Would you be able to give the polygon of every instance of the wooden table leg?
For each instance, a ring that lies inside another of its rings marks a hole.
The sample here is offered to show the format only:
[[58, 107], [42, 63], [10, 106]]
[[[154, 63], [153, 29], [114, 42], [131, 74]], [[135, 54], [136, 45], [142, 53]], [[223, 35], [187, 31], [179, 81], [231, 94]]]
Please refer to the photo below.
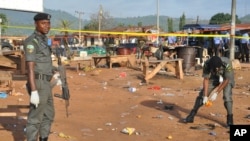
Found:
[[157, 74], [157, 71], [158, 73], [160, 69], [164, 67], [165, 67], [165, 66], [167, 62], [164, 61], [164, 62], [159, 63], [156, 68], [153, 68], [155, 69], [151, 72], [146, 74], [145, 79], [146, 81], [150, 79]]
[[178, 62], [176, 62], [176, 76], [180, 78], [178, 79], [183, 79], [184, 75], [182, 67], [182, 60], [178, 60]]

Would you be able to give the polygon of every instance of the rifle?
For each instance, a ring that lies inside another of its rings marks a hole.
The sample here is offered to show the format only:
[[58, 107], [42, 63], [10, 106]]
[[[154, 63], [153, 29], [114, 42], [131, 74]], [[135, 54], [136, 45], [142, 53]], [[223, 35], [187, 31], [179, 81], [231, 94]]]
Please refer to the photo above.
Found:
[[63, 66], [61, 61], [60, 52], [58, 48], [56, 50], [56, 56], [58, 60], [58, 69], [57, 69], [60, 75], [60, 78], [62, 83], [61, 88], [62, 86], [62, 94], [54, 94], [54, 96], [62, 99], [65, 100], [66, 116], [68, 117], [69, 114], [68, 113], [69, 102], [70, 96], [69, 90], [67, 82], [65, 67]]

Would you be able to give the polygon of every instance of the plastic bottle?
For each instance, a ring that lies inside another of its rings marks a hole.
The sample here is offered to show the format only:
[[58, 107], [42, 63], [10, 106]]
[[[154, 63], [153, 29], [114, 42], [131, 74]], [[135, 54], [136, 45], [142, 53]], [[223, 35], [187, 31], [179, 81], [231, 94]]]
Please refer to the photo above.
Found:
[[136, 88], [134, 87], [129, 87], [129, 91], [132, 92], [136, 92]]

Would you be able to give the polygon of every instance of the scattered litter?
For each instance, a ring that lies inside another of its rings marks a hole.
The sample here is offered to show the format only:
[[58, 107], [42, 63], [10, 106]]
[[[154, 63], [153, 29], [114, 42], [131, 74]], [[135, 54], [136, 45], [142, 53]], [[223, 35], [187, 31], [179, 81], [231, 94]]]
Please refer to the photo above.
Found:
[[71, 136], [67, 135], [65, 135], [65, 134], [61, 132], [57, 135], [60, 137], [70, 139], [68, 138], [73, 138]]
[[136, 135], [140, 135], [142, 133], [138, 132], [135, 132]]
[[84, 73], [79, 73], [79, 76], [86, 76], [86, 74]]
[[132, 109], [138, 108], [138, 105], [135, 105], [130, 108]]
[[210, 134], [208, 135], [216, 136], [217, 135], [216, 132], [212, 131], [208, 133]]
[[125, 78], [127, 75], [127, 73], [125, 72], [121, 72], [119, 75], [120, 78]]
[[147, 88], [149, 89], [156, 90], [160, 90], [162, 88], [159, 86], [154, 86], [152, 87]]
[[125, 134], [132, 135], [134, 133], [135, 129], [136, 128], [125, 127], [127, 128], [124, 128], [121, 132]]
[[237, 78], [239, 79], [243, 79], [243, 77], [241, 76], [239, 77]]
[[166, 96], [173, 96], [175, 95], [171, 93], [167, 93]]
[[141, 118], [142, 116], [141, 115], [137, 115], [136, 118]]
[[169, 139], [171, 140], [173, 137], [170, 135], [166, 138]]
[[97, 128], [97, 131], [102, 131], [104, 129], [100, 128]]
[[244, 118], [250, 119], [250, 115], [248, 115]]
[[104, 125], [108, 126], [112, 126], [112, 124], [113, 123], [109, 122]]
[[144, 82], [140, 82], [139, 85], [142, 86], [148, 84]]
[[15, 96], [23, 96], [24, 94], [20, 92], [14, 92], [10, 95]]
[[195, 126], [191, 126], [190, 129], [201, 130], [214, 130], [215, 129], [215, 125], [213, 124], [209, 124], [201, 125], [202, 124]]
[[173, 110], [174, 106], [172, 105], [165, 105], [164, 109], [165, 107], [165, 110]]
[[170, 116], [169, 115], [168, 119], [173, 120], [174, 118]]
[[105, 81], [101, 83], [103, 84], [102, 85], [103, 89], [107, 89], [107, 82]]
[[171, 90], [171, 88], [160, 88], [163, 90]]
[[123, 113], [122, 112], [121, 117], [124, 117], [130, 114], [131, 113]]
[[136, 92], [136, 88], [134, 87], [130, 87], [127, 89], [131, 92]]
[[161, 99], [156, 103], [159, 104], [163, 104], [162, 100]]
[[6, 95], [8, 94], [4, 92], [0, 92], [0, 98], [7, 98], [8, 95]]
[[163, 115], [156, 115], [158, 116], [154, 116], [151, 118], [155, 118], [162, 119], [163, 117]]

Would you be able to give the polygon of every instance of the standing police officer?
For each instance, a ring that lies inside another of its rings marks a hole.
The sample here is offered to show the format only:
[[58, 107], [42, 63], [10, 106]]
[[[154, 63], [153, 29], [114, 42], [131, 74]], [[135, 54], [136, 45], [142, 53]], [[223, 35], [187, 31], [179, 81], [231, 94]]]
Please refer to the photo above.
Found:
[[48, 43], [48, 39], [46, 35], [50, 30], [50, 21], [51, 15], [44, 13], [39, 13], [34, 16], [35, 25], [35, 29], [34, 33], [25, 40], [24, 45], [25, 58], [26, 60], [28, 75], [27, 85], [27, 89], [30, 95], [30, 107], [28, 115], [27, 123], [26, 127], [27, 141], [36, 141], [38, 136], [40, 141], [47, 141], [50, 131], [51, 127], [54, 117], [54, 106], [52, 94], [52, 89], [50, 83], [53, 74], [53, 70], [51, 54], [51, 49]]
[[243, 31], [243, 35], [242, 36], [240, 48], [241, 56], [241, 62], [245, 62], [249, 63], [249, 36], [247, 31]]
[[[203, 69], [203, 78], [204, 76], [203, 84], [203, 88], [200, 92], [196, 99], [194, 106], [190, 113], [183, 122], [190, 123], [194, 122], [194, 118], [200, 107], [207, 103], [209, 99], [213, 102], [216, 99], [218, 94], [223, 90], [223, 94], [224, 106], [227, 112], [227, 127], [234, 124], [233, 123], [233, 113], [232, 108], [233, 104], [232, 93], [232, 89], [234, 86], [234, 73], [231, 61], [226, 57], [222, 57], [214, 56], [205, 62]], [[209, 94], [213, 92], [211, 95]], [[210, 98], [208, 98], [209, 96], [210, 95]]]

